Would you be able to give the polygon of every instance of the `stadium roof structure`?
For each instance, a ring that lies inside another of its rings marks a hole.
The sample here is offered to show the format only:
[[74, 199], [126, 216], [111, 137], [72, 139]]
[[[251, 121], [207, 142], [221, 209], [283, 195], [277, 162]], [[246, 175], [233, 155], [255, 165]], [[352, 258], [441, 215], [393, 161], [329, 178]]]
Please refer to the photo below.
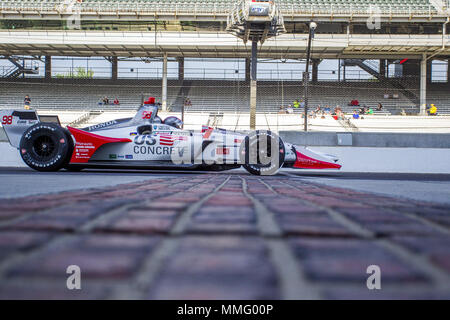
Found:
[[[215, 57], [226, 58], [249, 57], [251, 52], [251, 45], [246, 45], [239, 39], [227, 33], [169, 32], [117, 32], [95, 31], [0, 31], [0, 55], [39, 55], [90, 56], [160, 57], [166, 54], [170, 57], [201, 57], [208, 58]], [[450, 56], [450, 36], [445, 34], [439, 35], [392, 35], [350, 34], [316, 34], [313, 46], [313, 58], [348, 58], [353, 57], [378, 58], [420, 58], [425, 54], [432, 56]], [[307, 34], [284, 34], [278, 37], [267, 40], [259, 49], [259, 57], [264, 58], [286, 59], [291, 58], [298, 59], [304, 57], [307, 45]]]
[[[251, 47], [226, 32], [160, 31], [155, 31], [43, 30], [0, 30], [0, 55], [33, 55], [159, 57], [166, 54], [172, 57], [218, 57], [223, 58], [250, 57]], [[81, 13], [80, 19], [105, 21], [140, 20], [147, 22], [159, 20], [210, 21], [226, 21], [235, 0], [43, 0], [0, 0], [0, 19], [65, 19], [69, 20], [78, 9]], [[369, 17], [377, 15], [381, 18], [381, 22], [432, 22], [446, 25], [449, 21], [449, 0], [354, 0], [277, 0], [285, 22], [300, 21], [323, 21], [366, 23]], [[446, 27], [441, 34], [354, 34], [348, 31], [347, 34], [317, 34], [313, 44], [313, 58], [349, 58], [360, 57], [371, 58], [420, 58], [425, 54], [432, 56], [450, 56], [449, 37], [446, 33]], [[266, 41], [259, 49], [260, 58], [284, 59], [291, 58], [298, 59], [304, 57], [307, 45], [307, 34], [288, 33]]]
[[[75, 10], [80, 10], [82, 19], [95, 20], [147, 20], [151, 19], [196, 21], [209, 20], [225, 21], [235, 1], [230, 0], [79, 0], [4, 0], [0, 2], [0, 18], [7, 19], [63, 19], [72, 15]], [[300, 0], [278, 0], [277, 2], [286, 21], [308, 21], [312, 19], [319, 21], [365, 21], [368, 17], [378, 14], [382, 17], [391, 21], [444, 21], [449, 15], [449, 0]], [[77, 3], [72, 7], [71, 2]]]

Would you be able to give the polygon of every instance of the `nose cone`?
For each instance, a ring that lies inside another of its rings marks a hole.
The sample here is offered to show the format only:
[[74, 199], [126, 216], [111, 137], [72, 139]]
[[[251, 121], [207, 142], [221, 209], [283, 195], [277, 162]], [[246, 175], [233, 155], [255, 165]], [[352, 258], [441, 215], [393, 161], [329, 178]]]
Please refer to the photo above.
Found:
[[341, 169], [342, 166], [340, 164], [334, 163], [325, 158], [318, 154], [315, 154], [308, 150], [308, 155], [305, 154], [296, 150], [297, 158], [293, 168], [304, 169]]

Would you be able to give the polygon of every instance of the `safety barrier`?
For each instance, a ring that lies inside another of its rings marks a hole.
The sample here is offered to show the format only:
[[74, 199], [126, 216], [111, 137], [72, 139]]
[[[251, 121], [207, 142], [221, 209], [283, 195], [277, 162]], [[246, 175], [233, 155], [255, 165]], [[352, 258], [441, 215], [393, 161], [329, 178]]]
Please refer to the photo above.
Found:
[[313, 132], [308, 132], [280, 131], [280, 135], [284, 140], [295, 144], [302, 145], [326, 147], [348, 147], [371, 148], [413, 148], [436, 149], [450, 149], [450, 134], [427, 134], [405, 133], [364, 133], [360, 132], [354, 133]]

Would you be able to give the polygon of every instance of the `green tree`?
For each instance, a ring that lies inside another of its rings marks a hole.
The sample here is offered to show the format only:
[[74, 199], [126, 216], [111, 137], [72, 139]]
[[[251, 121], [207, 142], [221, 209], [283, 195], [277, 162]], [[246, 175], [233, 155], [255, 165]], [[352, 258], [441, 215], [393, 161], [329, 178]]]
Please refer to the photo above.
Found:
[[92, 79], [94, 75], [94, 71], [92, 69], [86, 70], [85, 68], [79, 67], [78, 67], [75, 72], [69, 71], [71, 72], [60, 74], [56, 74], [56, 78], [62, 79], [66, 78], [71, 79]]

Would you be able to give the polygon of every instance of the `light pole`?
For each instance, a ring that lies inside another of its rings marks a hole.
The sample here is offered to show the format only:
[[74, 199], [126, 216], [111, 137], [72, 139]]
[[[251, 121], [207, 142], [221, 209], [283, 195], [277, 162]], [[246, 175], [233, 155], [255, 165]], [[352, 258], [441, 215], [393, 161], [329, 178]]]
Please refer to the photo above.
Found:
[[312, 40], [314, 37], [315, 31], [317, 27], [317, 23], [313, 22], [310, 22], [309, 27], [308, 47], [307, 48], [306, 69], [303, 80], [304, 82], [305, 106], [304, 123], [304, 131], [307, 132], [308, 130], [308, 110], [309, 90], [309, 74], [310, 74], [309, 70], [311, 54], [311, 50]]

